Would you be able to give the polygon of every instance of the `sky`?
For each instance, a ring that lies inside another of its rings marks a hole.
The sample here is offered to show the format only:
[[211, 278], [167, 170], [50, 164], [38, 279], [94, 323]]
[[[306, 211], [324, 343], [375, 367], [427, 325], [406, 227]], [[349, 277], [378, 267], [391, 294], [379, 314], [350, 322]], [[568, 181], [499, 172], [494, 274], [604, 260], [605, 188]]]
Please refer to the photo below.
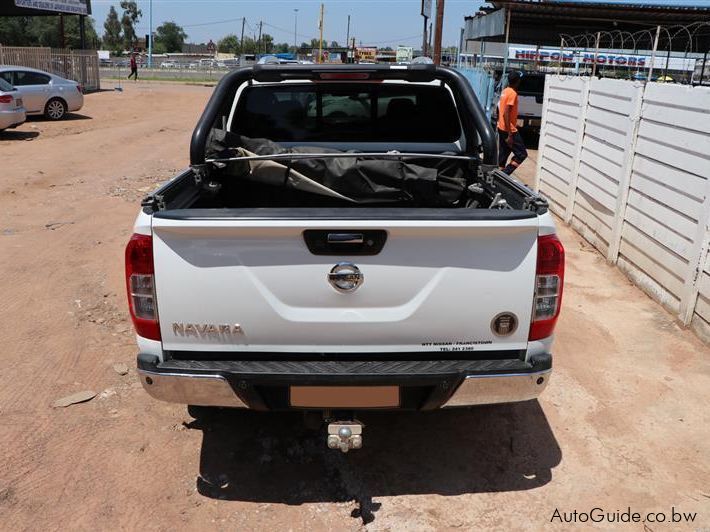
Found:
[[[294, 9], [298, 9], [298, 44], [318, 37], [318, 22], [321, 0], [153, 0], [153, 29], [165, 21], [173, 21], [182, 26], [188, 35], [188, 42], [206, 42], [211, 38], [214, 42], [229, 33], [241, 34], [241, 17], [246, 17], [245, 35], [257, 35], [259, 21], [264, 21], [263, 32], [273, 36], [275, 42], [286, 42], [293, 45], [295, 16]], [[422, 0], [325, 0], [324, 39], [330, 42], [334, 40], [341, 44], [345, 43], [347, 31], [347, 16], [351, 15], [350, 35], [365, 45], [388, 46], [395, 48], [399, 45], [421, 47], [423, 27], [423, 19], [420, 14]], [[443, 46], [458, 46], [459, 33], [464, 24], [464, 15], [473, 15], [484, 2], [473, 0], [445, 0], [445, 13]], [[99, 35], [103, 35], [103, 24], [110, 7], [114, 5], [120, 16], [119, 0], [92, 0], [93, 15]], [[139, 23], [136, 33], [142, 35], [148, 34], [148, 0], [138, 0], [139, 7], [143, 12], [143, 17]]]

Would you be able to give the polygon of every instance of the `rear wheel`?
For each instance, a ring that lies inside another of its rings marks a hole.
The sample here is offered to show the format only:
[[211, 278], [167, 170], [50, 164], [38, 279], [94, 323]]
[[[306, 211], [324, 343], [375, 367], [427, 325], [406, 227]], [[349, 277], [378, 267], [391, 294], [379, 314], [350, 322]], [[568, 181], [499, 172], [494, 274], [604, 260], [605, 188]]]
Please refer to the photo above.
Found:
[[62, 99], [58, 98], [51, 98], [47, 103], [45, 107], [45, 115], [48, 119], [56, 121], [56, 120], [60, 120], [65, 117], [67, 110], [67, 105]]

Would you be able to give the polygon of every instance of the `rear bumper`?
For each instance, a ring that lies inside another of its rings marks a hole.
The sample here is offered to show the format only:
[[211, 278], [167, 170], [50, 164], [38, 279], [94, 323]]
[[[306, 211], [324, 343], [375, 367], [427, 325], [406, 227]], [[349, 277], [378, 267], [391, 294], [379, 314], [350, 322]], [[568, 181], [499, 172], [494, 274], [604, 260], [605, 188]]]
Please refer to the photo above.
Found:
[[153, 398], [170, 402], [195, 405], [246, 408], [258, 410], [291, 410], [289, 392], [291, 386], [398, 386], [400, 391], [400, 410], [428, 410], [486, 404], [524, 401], [536, 398], [546, 387], [550, 377], [552, 358], [549, 354], [537, 355], [527, 362], [519, 359], [469, 360], [355, 360], [351, 358], [336, 360], [313, 359], [309, 360], [170, 360], [160, 363], [154, 355], [140, 354], [138, 358], [138, 371], [143, 387]]
[[22, 107], [9, 110], [0, 110], [0, 129], [12, 128], [22, 124], [26, 121], [26, 113], [25, 108]]

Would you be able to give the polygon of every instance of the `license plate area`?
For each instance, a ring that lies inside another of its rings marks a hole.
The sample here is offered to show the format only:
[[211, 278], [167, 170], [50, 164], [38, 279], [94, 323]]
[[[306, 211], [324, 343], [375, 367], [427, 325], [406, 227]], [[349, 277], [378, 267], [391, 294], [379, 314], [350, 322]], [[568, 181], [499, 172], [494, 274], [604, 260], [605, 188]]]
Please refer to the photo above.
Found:
[[15, 103], [16, 101], [16, 107], [18, 108], [23, 106], [23, 100], [20, 98], [16, 98]]
[[291, 386], [289, 390], [289, 402], [292, 407], [311, 408], [395, 408], [400, 406], [400, 391], [398, 386]]

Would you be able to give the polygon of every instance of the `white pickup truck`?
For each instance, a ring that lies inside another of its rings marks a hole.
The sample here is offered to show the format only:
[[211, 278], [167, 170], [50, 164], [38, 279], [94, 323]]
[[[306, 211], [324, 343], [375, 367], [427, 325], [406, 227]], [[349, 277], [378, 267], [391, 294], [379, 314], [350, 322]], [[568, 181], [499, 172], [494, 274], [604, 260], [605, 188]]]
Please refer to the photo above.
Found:
[[344, 451], [362, 446], [362, 426], [355, 412], [368, 409], [426, 410], [535, 399], [546, 386], [551, 372], [551, 342], [562, 299], [564, 252], [545, 201], [519, 182], [496, 169], [496, 139], [466, 79], [453, 70], [432, 65], [258, 65], [229, 72], [218, 85], [195, 130], [191, 142], [191, 166], [144, 199], [126, 253], [126, 278], [130, 313], [138, 336], [138, 373], [146, 391], [154, 398], [191, 405], [244, 408], [266, 411], [297, 409], [321, 414], [328, 423], [327, 446]]

